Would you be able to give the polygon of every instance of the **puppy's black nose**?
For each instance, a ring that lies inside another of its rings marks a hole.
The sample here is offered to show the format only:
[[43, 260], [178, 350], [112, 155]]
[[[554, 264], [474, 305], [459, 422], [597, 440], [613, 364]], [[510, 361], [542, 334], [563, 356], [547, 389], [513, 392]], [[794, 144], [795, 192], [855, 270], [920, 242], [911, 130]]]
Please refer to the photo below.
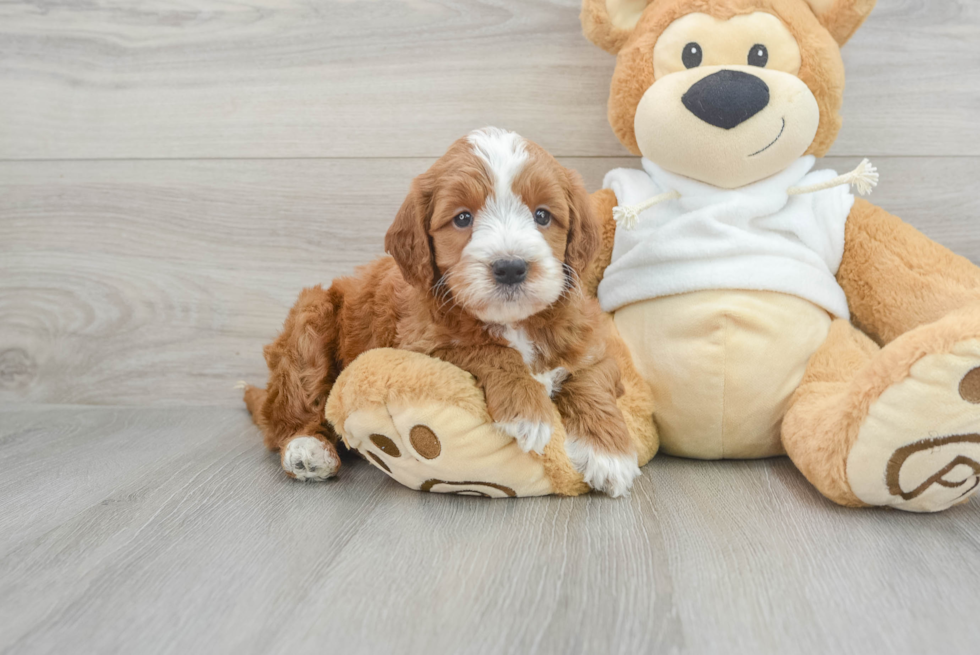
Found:
[[721, 70], [702, 79], [691, 87], [682, 98], [683, 105], [701, 120], [714, 126], [729, 130], [739, 125], [758, 113], [768, 105], [770, 99], [769, 88], [762, 79], [741, 71]]
[[520, 283], [526, 278], [527, 270], [527, 265], [525, 261], [521, 259], [510, 259], [508, 260], [498, 260], [492, 263], [492, 269], [495, 280], [500, 284], [513, 285]]

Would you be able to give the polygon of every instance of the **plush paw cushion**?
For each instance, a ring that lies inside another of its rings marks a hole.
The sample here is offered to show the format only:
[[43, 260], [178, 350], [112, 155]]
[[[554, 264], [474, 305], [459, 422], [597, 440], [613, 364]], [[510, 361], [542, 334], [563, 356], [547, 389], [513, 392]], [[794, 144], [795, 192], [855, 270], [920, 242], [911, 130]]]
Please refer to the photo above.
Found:
[[[377, 468], [405, 486], [422, 491], [499, 498], [555, 494], [573, 496], [590, 491], [564, 452], [565, 435], [557, 410], [554, 415], [555, 433], [541, 456], [523, 452], [511, 437], [495, 428], [486, 408], [483, 394], [470, 374], [448, 363], [421, 354], [391, 349], [376, 349], [363, 354], [339, 376], [326, 406], [326, 416], [348, 447], [355, 449]], [[624, 346], [621, 353], [625, 393], [618, 401], [637, 446], [642, 466], [657, 452], [651, 391], [634, 370]]]

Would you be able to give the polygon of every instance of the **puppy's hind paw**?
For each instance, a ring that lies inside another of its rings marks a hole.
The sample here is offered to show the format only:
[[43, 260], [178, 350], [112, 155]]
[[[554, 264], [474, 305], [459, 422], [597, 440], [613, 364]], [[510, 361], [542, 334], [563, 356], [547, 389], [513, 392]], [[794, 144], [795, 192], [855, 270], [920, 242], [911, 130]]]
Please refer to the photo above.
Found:
[[493, 425], [515, 439], [521, 449], [525, 452], [534, 452], [541, 455], [552, 437], [553, 429], [550, 423], [520, 420], [509, 422], [498, 422]]
[[306, 481], [323, 481], [335, 476], [340, 466], [340, 460], [333, 446], [311, 436], [300, 436], [291, 439], [282, 451], [281, 458], [282, 466], [286, 473], [297, 480]]
[[591, 446], [569, 435], [565, 442], [566, 452], [573, 465], [583, 476], [585, 482], [594, 489], [601, 491], [614, 498], [627, 494], [632, 486], [634, 481], [641, 474], [636, 453], [617, 454], [598, 452]]

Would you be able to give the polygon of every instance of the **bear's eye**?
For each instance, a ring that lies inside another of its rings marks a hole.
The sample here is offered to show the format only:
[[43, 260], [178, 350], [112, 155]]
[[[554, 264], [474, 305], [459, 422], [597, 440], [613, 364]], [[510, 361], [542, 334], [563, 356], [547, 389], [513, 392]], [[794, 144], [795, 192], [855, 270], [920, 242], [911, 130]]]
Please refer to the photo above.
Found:
[[761, 44], [756, 44], [751, 49], [748, 55], [748, 64], [752, 66], [765, 67], [767, 64], [769, 57], [767, 47]]
[[695, 42], [691, 42], [684, 46], [684, 49], [682, 55], [682, 61], [686, 68], [690, 69], [698, 67], [702, 63], [703, 55], [701, 46]]
[[467, 228], [471, 225], [472, 221], [472, 216], [470, 212], [462, 212], [455, 216], [453, 220], [454, 225], [458, 228], [463, 229]]

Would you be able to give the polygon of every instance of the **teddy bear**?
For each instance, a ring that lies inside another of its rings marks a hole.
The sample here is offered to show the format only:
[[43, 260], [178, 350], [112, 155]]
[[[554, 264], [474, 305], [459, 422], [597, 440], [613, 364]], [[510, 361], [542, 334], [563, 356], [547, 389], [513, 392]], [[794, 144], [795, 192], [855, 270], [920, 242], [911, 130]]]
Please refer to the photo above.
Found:
[[[612, 170], [591, 201], [604, 222], [603, 250], [582, 280], [587, 292], [595, 293], [629, 350], [621, 356], [625, 391], [619, 402], [644, 465], [658, 451], [695, 459], [751, 459], [786, 455], [825, 498], [848, 507], [886, 506], [914, 512], [936, 512], [966, 501], [980, 488], [980, 269], [881, 209], [854, 195], [848, 183], [874, 181], [869, 166], [846, 176], [813, 168], [840, 132], [845, 71], [839, 50], [870, 14], [876, 0], [583, 0], [582, 25], [588, 39], [617, 57], [609, 101], [609, 122], [622, 144], [641, 159], [640, 168]], [[498, 497], [548, 494], [575, 495], [589, 490], [564, 451], [560, 426], [542, 456], [525, 453], [492, 426], [470, 375], [449, 365], [414, 353], [380, 350], [364, 354], [339, 376], [325, 413], [343, 440], [399, 482], [419, 490]]]

